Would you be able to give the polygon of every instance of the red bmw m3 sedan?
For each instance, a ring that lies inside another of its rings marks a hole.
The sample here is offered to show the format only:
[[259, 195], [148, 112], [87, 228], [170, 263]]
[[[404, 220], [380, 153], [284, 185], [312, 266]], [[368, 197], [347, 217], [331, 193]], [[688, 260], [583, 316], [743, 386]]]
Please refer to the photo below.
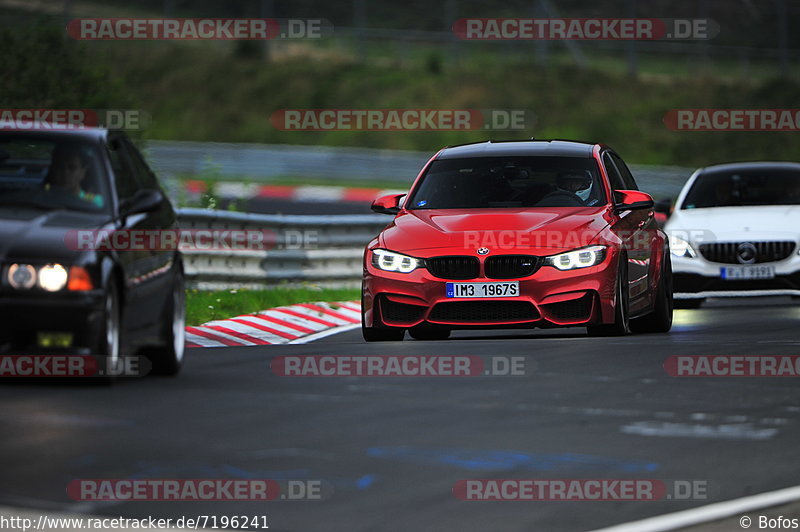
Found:
[[427, 162], [407, 194], [389, 195], [374, 200], [372, 210], [396, 216], [365, 248], [362, 293], [362, 330], [365, 341], [401, 341], [407, 329], [412, 338], [429, 340], [446, 339], [454, 329], [585, 327], [590, 335], [613, 336], [637, 332], [668, 332], [673, 322], [672, 277], [668, 239], [655, 223], [652, 198], [639, 190], [631, 173], [619, 155], [606, 145], [557, 140], [483, 142], [442, 149]]

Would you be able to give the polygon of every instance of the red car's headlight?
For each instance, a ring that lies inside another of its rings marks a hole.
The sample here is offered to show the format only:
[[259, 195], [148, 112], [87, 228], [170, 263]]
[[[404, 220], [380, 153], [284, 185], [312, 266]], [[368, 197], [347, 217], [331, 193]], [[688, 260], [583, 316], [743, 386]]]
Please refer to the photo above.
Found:
[[386, 271], [402, 273], [409, 273], [418, 268], [424, 266], [424, 260], [394, 252], [382, 249], [374, 249], [372, 252], [372, 258], [371, 262], [374, 267]]
[[606, 246], [591, 246], [555, 255], [545, 257], [544, 264], [551, 266], [563, 271], [594, 266], [601, 263], [605, 259], [606, 253]]

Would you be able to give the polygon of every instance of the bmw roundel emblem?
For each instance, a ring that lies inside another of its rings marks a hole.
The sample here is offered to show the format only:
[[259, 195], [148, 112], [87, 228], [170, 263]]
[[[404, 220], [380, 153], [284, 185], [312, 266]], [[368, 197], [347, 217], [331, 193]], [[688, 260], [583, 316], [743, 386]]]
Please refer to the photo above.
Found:
[[482, 247], [476, 250], [479, 255], [485, 255], [489, 253], [490, 251], [489, 249], [485, 247]]

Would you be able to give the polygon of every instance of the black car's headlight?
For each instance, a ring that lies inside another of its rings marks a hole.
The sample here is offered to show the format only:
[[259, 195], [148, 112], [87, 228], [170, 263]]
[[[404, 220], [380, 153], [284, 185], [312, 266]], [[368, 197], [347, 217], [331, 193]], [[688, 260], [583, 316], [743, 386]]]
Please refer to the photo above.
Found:
[[10, 265], [6, 270], [6, 280], [9, 286], [18, 290], [25, 290], [30, 289], [37, 285], [42, 289], [49, 292], [56, 292], [67, 288], [71, 291], [82, 291], [94, 289], [90, 275], [84, 267], [72, 266], [69, 270], [63, 265], [56, 263], [48, 264], [38, 267], [28, 264], [15, 263]]
[[418, 268], [424, 266], [424, 260], [394, 252], [382, 249], [374, 249], [372, 252], [372, 258], [371, 262], [374, 267], [385, 271], [403, 273], [409, 273]]
[[544, 258], [544, 264], [551, 266], [563, 271], [589, 267], [602, 263], [606, 255], [606, 246], [591, 246], [555, 255], [548, 256]]
[[26, 264], [11, 264], [7, 270], [7, 281], [12, 288], [19, 289], [30, 289], [36, 284], [37, 276], [36, 270], [32, 265]]
[[68, 277], [68, 273], [65, 267], [60, 264], [49, 264], [41, 267], [38, 271], [38, 285], [43, 289], [50, 292], [55, 292], [61, 290], [67, 285]]

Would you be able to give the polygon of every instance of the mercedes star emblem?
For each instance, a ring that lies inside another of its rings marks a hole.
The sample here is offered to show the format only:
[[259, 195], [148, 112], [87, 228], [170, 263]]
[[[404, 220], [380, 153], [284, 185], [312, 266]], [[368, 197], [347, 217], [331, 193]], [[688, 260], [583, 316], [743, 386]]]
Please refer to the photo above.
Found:
[[739, 263], [744, 264], [751, 264], [755, 262], [757, 258], [757, 248], [753, 244], [748, 242], [743, 243], [739, 244], [736, 256]]

